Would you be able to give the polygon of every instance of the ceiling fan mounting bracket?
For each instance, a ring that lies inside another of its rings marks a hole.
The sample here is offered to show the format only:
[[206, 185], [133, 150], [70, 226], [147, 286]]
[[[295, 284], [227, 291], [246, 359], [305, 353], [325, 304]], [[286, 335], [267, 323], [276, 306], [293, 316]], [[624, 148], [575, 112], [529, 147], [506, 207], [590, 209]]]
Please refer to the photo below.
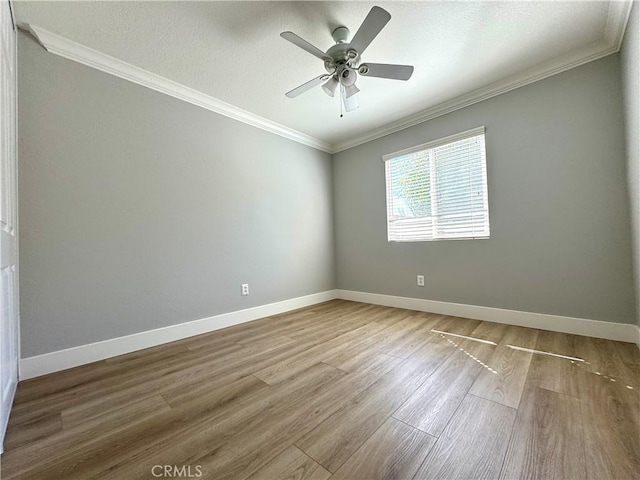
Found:
[[350, 35], [350, 31], [347, 27], [343, 26], [338, 26], [340, 27], [335, 28], [332, 33], [332, 37], [336, 43], [347, 43]]

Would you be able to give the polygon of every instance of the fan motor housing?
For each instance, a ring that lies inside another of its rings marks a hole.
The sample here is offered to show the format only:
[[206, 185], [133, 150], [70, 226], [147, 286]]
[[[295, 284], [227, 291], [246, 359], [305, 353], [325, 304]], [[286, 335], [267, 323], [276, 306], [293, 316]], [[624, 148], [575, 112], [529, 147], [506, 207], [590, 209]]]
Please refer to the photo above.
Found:
[[336, 66], [344, 65], [348, 65], [353, 68], [355, 68], [359, 65], [360, 58], [359, 54], [352, 49], [349, 43], [339, 43], [329, 48], [326, 53], [333, 61], [333, 65], [329, 62], [325, 62], [325, 67], [329, 73], [330, 72], [334, 71]]

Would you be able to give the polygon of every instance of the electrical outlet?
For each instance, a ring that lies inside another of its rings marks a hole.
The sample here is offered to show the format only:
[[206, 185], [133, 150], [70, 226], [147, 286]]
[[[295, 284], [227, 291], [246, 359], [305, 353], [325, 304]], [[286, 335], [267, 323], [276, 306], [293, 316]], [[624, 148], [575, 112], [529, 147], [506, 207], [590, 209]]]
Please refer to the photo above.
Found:
[[249, 284], [242, 284], [241, 287], [241, 294], [242, 296], [246, 296], [249, 295]]
[[417, 275], [417, 285], [420, 286], [424, 287], [425, 283], [424, 282], [424, 275]]

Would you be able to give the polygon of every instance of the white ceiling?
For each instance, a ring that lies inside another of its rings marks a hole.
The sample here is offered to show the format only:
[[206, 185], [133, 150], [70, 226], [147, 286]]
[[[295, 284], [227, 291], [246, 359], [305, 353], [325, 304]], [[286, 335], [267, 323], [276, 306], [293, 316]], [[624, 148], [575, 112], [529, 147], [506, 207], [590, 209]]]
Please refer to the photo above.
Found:
[[[385, 131], [387, 124], [403, 125], [405, 117], [421, 120], [426, 114], [467, 94], [536, 77], [617, 49], [626, 19], [625, 7], [619, 2], [515, 2], [243, 2], [38, 2], [14, 1], [18, 24], [34, 25], [328, 143], [339, 149]], [[324, 72], [321, 61], [279, 37], [281, 31], [291, 30], [325, 51], [332, 43], [331, 30], [345, 24], [354, 34], [373, 4], [390, 11], [392, 19], [363, 55], [365, 62], [414, 64], [414, 76], [407, 82], [359, 77], [359, 109], [340, 118], [338, 98], [329, 98], [319, 87], [292, 100], [283, 93]]]

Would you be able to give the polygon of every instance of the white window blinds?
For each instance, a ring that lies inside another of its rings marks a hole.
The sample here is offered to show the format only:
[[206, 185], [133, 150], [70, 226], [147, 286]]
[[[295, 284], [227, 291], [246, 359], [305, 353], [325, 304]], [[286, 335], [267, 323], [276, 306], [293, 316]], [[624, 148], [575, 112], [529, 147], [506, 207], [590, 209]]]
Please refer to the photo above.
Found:
[[384, 156], [386, 179], [388, 241], [403, 242], [469, 238], [488, 238], [490, 233], [489, 223], [484, 127], [475, 129], [389, 155]]

